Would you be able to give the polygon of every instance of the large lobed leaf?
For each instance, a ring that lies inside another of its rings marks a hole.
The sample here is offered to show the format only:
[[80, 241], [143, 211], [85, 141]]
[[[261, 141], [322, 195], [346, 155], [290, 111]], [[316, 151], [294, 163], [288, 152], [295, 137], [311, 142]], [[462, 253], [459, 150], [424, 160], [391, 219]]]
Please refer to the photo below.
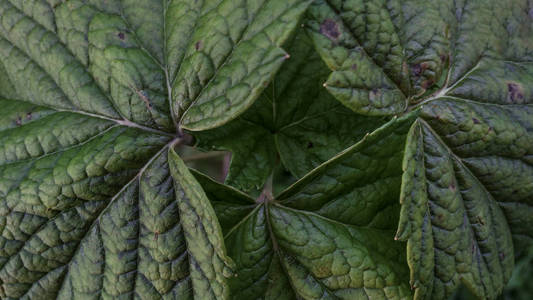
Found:
[[526, 0], [490, 1], [400, 1], [316, 0], [309, 10], [308, 30], [321, 56], [331, 70], [325, 87], [342, 103], [356, 112], [371, 115], [395, 115], [417, 110], [419, 115], [408, 134], [404, 160], [401, 199], [402, 207], [397, 238], [407, 241], [407, 253], [415, 299], [447, 299], [463, 283], [480, 299], [495, 299], [511, 275], [515, 253], [521, 252], [531, 241], [533, 216], [531, 187], [533, 167], [531, 152], [533, 148], [533, 18], [531, 2]]
[[412, 295], [407, 281], [408, 273], [404, 249], [405, 245], [394, 241], [394, 229], [400, 208], [395, 197], [400, 191], [402, 153], [395, 150], [403, 148], [408, 130], [415, 116], [410, 114], [404, 118], [392, 120], [351, 147], [314, 170], [274, 199], [261, 196], [254, 200], [231, 188], [214, 182], [201, 175], [197, 175], [207, 193], [223, 227], [228, 254], [236, 263], [236, 277], [230, 279], [229, 284], [234, 299], [409, 299]]
[[329, 72], [312, 46], [311, 42], [303, 30], [299, 30], [287, 43], [286, 48], [291, 57], [281, 68], [274, 79], [251, 108], [238, 118], [216, 129], [192, 133], [199, 141], [199, 146], [205, 149], [230, 150], [232, 154], [231, 165], [226, 183], [245, 191], [261, 188], [273, 170], [278, 161], [297, 178], [301, 178], [311, 170], [361, 139], [366, 134], [374, 130], [387, 121], [383, 118], [372, 118], [355, 114], [333, 98], [322, 86]]
[[305, 1], [168, 0], [163, 1], [93, 0], [50, 1], [40, 0], [0, 0], [0, 298], [5, 299], [85, 299], [89, 298], [198, 299], [226, 299], [230, 298], [227, 280], [232, 274], [232, 261], [227, 258], [221, 228], [205, 193], [173, 150], [174, 146], [186, 141], [180, 129], [199, 130], [220, 126], [236, 117], [251, 105], [286, 58], [286, 53], [279, 47], [290, 35], [309, 3]]
[[[5, 298], [99, 298], [274, 299], [409, 299], [413, 288], [415, 299], [445, 299], [464, 283], [478, 298], [496, 298], [512, 273], [514, 255], [532, 240], [532, 187], [533, 15], [530, 1], [315, 0], [308, 13], [307, 30], [330, 75], [301, 33], [290, 35], [310, 1], [170, 0], [166, 1], [94, 0], [47, 1], [0, 0], [0, 251], [0, 297]], [[234, 151], [229, 183], [246, 190], [263, 186], [278, 155], [285, 167], [301, 180], [275, 198], [267, 187], [257, 200], [196, 173], [195, 180], [171, 148], [182, 141], [180, 127], [195, 133], [201, 144]], [[292, 57], [269, 86], [273, 76], [290, 55], [279, 47], [286, 43]], [[235, 263], [236, 277], [232, 273], [233, 264], [225, 253], [225, 243]], [[324, 80], [326, 89], [343, 105], [337, 103], [320, 88]], [[408, 243], [394, 242], [394, 226], [399, 223], [396, 238]], [[364, 135], [389, 120], [393, 119], [357, 143]], [[406, 260], [412, 274], [408, 285]]]

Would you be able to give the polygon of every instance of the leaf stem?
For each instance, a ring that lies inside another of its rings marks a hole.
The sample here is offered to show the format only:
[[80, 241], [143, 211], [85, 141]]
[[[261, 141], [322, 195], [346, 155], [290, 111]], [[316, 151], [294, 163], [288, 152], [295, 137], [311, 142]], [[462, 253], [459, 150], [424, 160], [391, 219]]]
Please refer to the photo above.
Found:
[[114, 122], [122, 126], [140, 129], [141, 130], [150, 132], [171, 137], [176, 137], [173, 133], [163, 131], [135, 123], [127, 119], [116, 119], [96, 114], [83, 111], [75, 110], [71, 110], [59, 109], [51, 108], [59, 112], [66, 112], [79, 114], [91, 117]]
[[266, 203], [273, 202], [274, 198], [273, 193], [273, 179], [274, 171], [272, 171], [265, 183], [262, 191], [258, 198], [256, 199], [256, 203]]

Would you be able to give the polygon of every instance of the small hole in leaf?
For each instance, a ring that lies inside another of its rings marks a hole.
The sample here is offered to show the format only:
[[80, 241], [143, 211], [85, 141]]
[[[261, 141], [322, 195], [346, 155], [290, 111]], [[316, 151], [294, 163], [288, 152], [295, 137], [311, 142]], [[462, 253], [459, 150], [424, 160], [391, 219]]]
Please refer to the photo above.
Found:
[[314, 147], [314, 144], [312, 142], [308, 142], [307, 147], [307, 149], [310, 149]]

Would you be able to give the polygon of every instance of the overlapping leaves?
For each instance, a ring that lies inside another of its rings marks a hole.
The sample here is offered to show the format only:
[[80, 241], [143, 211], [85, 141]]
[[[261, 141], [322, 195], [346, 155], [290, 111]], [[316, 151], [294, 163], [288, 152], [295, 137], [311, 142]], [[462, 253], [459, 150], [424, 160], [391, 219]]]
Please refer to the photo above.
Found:
[[326, 83], [327, 88], [336, 98], [356, 112], [372, 115], [391, 115], [413, 110], [420, 110], [420, 117], [412, 126], [406, 147], [401, 197], [402, 209], [397, 238], [407, 241], [408, 262], [411, 269], [411, 285], [415, 290], [415, 299], [446, 299], [463, 283], [480, 299], [493, 299], [500, 293], [510, 276], [513, 266], [513, 244], [518, 251], [531, 240], [531, 184], [533, 137], [533, 112], [531, 86], [533, 82], [533, 19], [531, 1], [343, 1], [317, 0], [309, 10], [308, 28], [321, 55], [332, 71]]
[[304, 31], [300, 30], [285, 46], [291, 57], [282, 67], [272, 82], [253, 106], [237, 119], [216, 129], [193, 134], [199, 139], [199, 146], [207, 149], [230, 150], [232, 154], [232, 162], [227, 183], [245, 191], [260, 189], [273, 171], [274, 167], [278, 161], [297, 178], [301, 178], [311, 170], [361, 139], [366, 134], [374, 130], [386, 122], [386, 118], [372, 118], [354, 114], [331, 96], [322, 86], [328, 72]]
[[198, 175], [200, 181], [206, 190], [223, 227], [228, 254], [236, 262], [236, 276], [229, 281], [234, 299], [411, 299], [411, 292], [407, 279], [408, 268], [405, 262], [405, 244], [393, 241], [394, 229], [397, 222], [399, 207], [396, 197], [400, 190], [402, 152], [395, 149], [403, 148], [406, 136], [414, 117], [410, 115], [400, 119], [394, 119], [313, 171], [275, 198], [261, 196], [254, 200], [239, 192]]
[[[533, 145], [533, 4], [529, 0], [481, 1], [403, 1], [315, 0], [308, 11], [307, 31], [330, 73], [323, 66], [303, 33], [291, 34], [310, 1], [170, 0], [166, 1], [96, 0], [43, 1], [0, 0], [0, 297], [5, 298], [62, 298], [305, 299], [408, 299], [414, 295], [415, 299], [446, 299], [463, 283], [479, 298], [493, 299], [500, 293], [511, 274], [514, 256], [532, 241]], [[195, 173], [196, 180], [172, 149], [183, 142], [183, 128], [200, 139], [200, 146], [232, 150], [233, 158], [228, 183], [246, 191], [265, 187], [257, 199]], [[269, 179], [278, 160], [299, 180], [280, 195], [274, 195]], [[287, 54], [280, 46], [289, 40]], [[291, 57], [277, 77], [273, 75]]]
[[253, 103], [288, 55], [279, 46], [289, 37], [309, 1], [180, 1], [77, 0], [65, 1], [40, 1], [0, 0], [0, 297], [7, 299], [147, 298], [152, 299], [228, 299], [232, 262], [227, 258], [220, 226], [204, 192], [172, 148], [184, 142], [181, 129], [200, 130], [221, 125], [236, 117]]

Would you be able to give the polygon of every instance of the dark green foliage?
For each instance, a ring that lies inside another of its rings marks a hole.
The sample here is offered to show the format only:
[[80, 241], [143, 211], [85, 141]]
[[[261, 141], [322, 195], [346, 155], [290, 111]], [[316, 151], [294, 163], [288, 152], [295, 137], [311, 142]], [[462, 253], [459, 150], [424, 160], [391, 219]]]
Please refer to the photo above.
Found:
[[529, 0], [139, 0], [0, 0], [0, 299], [297, 299], [531, 299], [531, 250], [533, 235], [533, 3]]

